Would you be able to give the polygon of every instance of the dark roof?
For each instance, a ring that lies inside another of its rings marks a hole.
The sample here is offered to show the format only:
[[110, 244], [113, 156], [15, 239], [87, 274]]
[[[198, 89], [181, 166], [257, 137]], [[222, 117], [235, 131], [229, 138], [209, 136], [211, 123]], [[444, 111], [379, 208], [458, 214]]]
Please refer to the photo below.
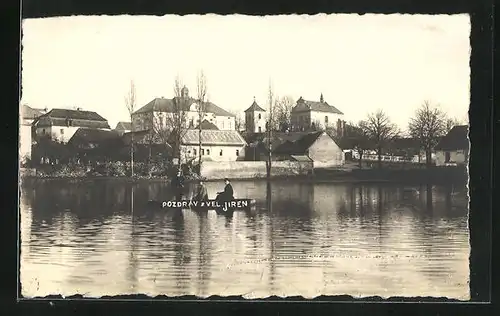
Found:
[[150, 130], [141, 130], [143, 131], [127, 132], [122, 135], [122, 140], [124, 144], [130, 144], [132, 139], [132, 135], [134, 138], [134, 143], [144, 143], [149, 141], [148, 137], [150, 133]]
[[44, 126], [67, 126], [68, 120], [71, 120], [71, 126], [79, 127], [96, 128], [103, 128], [108, 129], [110, 128], [107, 120], [95, 112], [91, 111], [76, 110], [64, 109], [53, 109], [47, 113], [40, 116], [35, 120], [34, 124], [41, 127]]
[[278, 146], [273, 152], [280, 154], [301, 155], [305, 154], [307, 151], [313, 144], [323, 133], [321, 130], [317, 132], [306, 133], [293, 140], [287, 140], [283, 143]]
[[[219, 130], [217, 126], [216, 125], [212, 123], [207, 120], [203, 120], [201, 124], [201, 129], [204, 130]], [[196, 129], [199, 129], [199, 126], [197, 126]]]
[[131, 130], [131, 122], [125, 122], [119, 121], [121, 122], [118, 122], [115, 128], [115, 130]]
[[[201, 136], [202, 144], [223, 145], [239, 145], [243, 146], [247, 144], [244, 139], [237, 130], [202, 130]], [[182, 143], [185, 145], [195, 145], [199, 144], [199, 130], [195, 129], [187, 129], [182, 137]]]
[[343, 114], [340, 110], [333, 106], [328, 104], [327, 102], [313, 101], [305, 100], [301, 98], [297, 101], [297, 102], [296, 106], [292, 108], [292, 112], [314, 111], [323, 112], [327, 112], [339, 114]]
[[[174, 100], [182, 98], [176, 97], [174, 99], [158, 98], [154, 99], [147, 104], [141, 108], [134, 112], [134, 114], [145, 113], [154, 111], [171, 113], [174, 112]], [[210, 102], [205, 102], [205, 113], [212, 113], [218, 116], [224, 116], [235, 117], [235, 115], [225, 110]], [[187, 98], [186, 101], [188, 102], [183, 102], [184, 111], [189, 111], [189, 109], [192, 104], [197, 102], [197, 100], [193, 98]]]
[[80, 142], [87, 143], [94, 143], [117, 139], [115, 140], [119, 140], [120, 136], [116, 131], [111, 131], [96, 129], [83, 128], [79, 128], [72, 136], [68, 143], [73, 144], [77, 142], [82, 143]]
[[461, 125], [459, 126], [454, 126], [441, 140], [435, 147], [434, 149], [443, 151], [452, 150], [468, 150], [469, 146], [468, 133], [468, 125]]
[[43, 115], [42, 111], [28, 106], [29, 105], [22, 105], [21, 110], [21, 114], [23, 119], [35, 119], [40, 116]]
[[266, 110], [261, 107], [257, 104], [255, 100], [254, 100], [251, 106], [244, 111], [245, 112], [249, 112], [258, 111], [265, 112]]

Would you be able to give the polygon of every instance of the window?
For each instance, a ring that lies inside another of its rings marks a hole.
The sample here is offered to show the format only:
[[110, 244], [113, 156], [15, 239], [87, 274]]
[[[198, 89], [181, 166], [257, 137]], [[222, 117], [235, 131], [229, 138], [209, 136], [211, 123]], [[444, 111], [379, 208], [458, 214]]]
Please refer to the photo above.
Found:
[[195, 149], [193, 149], [193, 155], [196, 155], [197, 154], [197, 150]]
[[190, 119], [189, 123], [189, 127], [192, 128], [194, 127], [194, 120], [192, 119]]
[[210, 155], [210, 149], [207, 149], [207, 155]]
[[328, 116], [325, 116], [325, 123], [328, 123]]
[[205, 150], [203, 149], [201, 149], [201, 155], [204, 155], [205, 154]]
[[220, 150], [220, 151], [219, 155], [222, 156], [223, 154], [223, 150]]
[[64, 135], [64, 129], [60, 129], [60, 134], [63, 135]]
[[258, 130], [258, 132], [261, 133], [262, 131], [262, 129], [259, 125]]
[[236, 150], [236, 156], [239, 156], [239, 150]]
[[42, 129], [42, 134], [46, 134], [46, 130], [44, 129]]
[[258, 117], [258, 119], [261, 119], [261, 114], [259, 112]]

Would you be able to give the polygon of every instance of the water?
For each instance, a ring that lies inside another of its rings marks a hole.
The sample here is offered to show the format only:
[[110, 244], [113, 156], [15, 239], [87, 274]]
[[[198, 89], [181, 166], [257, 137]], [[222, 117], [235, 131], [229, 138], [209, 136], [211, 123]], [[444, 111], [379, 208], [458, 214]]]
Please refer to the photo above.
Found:
[[[48, 180], [22, 184], [21, 213], [21, 271], [22, 295], [28, 297], [58, 294], [66, 296], [80, 294], [90, 297], [125, 294], [221, 296], [242, 295], [249, 298], [264, 297], [273, 295], [314, 297], [319, 295], [388, 296], [430, 296], [469, 299], [469, 253], [466, 188], [459, 187], [334, 184], [301, 184], [290, 181], [273, 183], [271, 189], [263, 181], [233, 182], [236, 198], [255, 198], [259, 206], [256, 212], [236, 211], [231, 218], [210, 212], [203, 216], [184, 209], [181, 213], [160, 210], [146, 211], [147, 200], [160, 200], [168, 194], [168, 187], [160, 183], [131, 184], [116, 180], [78, 181]], [[223, 188], [223, 183], [207, 183], [210, 198]], [[271, 206], [265, 201], [271, 192]]]

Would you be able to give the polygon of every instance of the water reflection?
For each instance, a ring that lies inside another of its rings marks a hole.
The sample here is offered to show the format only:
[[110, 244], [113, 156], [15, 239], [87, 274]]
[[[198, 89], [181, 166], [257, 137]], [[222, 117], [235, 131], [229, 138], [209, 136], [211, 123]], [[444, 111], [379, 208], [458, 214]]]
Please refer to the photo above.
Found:
[[[237, 198], [253, 198], [257, 200], [257, 212], [235, 212], [232, 217], [218, 216], [215, 212], [197, 213], [187, 210], [177, 211], [151, 210], [146, 207], [148, 200], [159, 200], [168, 195], [168, 186], [162, 183], [130, 183], [115, 180], [70, 182], [59, 181], [23, 183], [21, 202], [22, 247], [21, 258], [21, 278], [23, 295], [73, 294], [77, 292], [91, 296], [134, 293], [207, 296], [245, 294], [250, 297], [277, 295], [301, 295], [306, 296], [342, 294], [362, 295], [445, 296], [468, 298], [468, 266], [467, 191], [465, 187], [425, 185], [410, 187], [395, 185], [319, 184], [255, 181], [232, 182]], [[221, 190], [222, 183], [206, 183], [210, 197]]]

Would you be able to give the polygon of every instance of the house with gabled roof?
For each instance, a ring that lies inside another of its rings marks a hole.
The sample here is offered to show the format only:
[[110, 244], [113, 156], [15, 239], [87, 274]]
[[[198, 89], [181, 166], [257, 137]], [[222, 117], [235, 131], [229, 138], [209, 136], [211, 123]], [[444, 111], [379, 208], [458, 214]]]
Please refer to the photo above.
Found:
[[457, 165], [462, 165], [467, 164], [468, 160], [468, 155], [470, 143], [468, 137], [468, 125], [460, 125], [458, 126], [454, 126], [439, 142], [434, 148], [435, 152], [436, 162], [436, 166]]
[[[136, 111], [132, 114], [133, 126], [135, 131], [150, 129], [155, 125], [163, 124], [167, 128], [174, 128], [170, 123], [174, 118], [176, 113], [183, 112], [182, 124], [184, 128], [193, 128], [200, 123], [198, 108], [200, 101], [189, 96], [189, 91], [185, 86], [181, 91], [181, 96], [177, 96], [171, 99], [163, 98], [164, 97], [154, 99]], [[218, 130], [235, 130], [236, 122], [236, 116], [211, 102], [204, 102], [203, 117], [201, 121], [206, 120], [217, 126]]]
[[286, 160], [303, 161], [306, 159], [312, 160], [314, 168], [321, 168], [336, 167], [344, 165], [345, 161], [345, 157], [343, 151], [329, 135], [323, 131], [315, 131], [317, 132], [299, 133], [301, 134], [289, 133], [289, 135], [294, 135], [278, 145], [272, 152], [276, 160]]
[[[235, 130], [201, 129], [201, 155], [202, 161], [235, 161], [244, 159], [246, 142], [239, 132]], [[181, 139], [181, 163], [191, 160], [195, 160], [199, 158], [200, 133], [200, 129], [188, 129], [183, 132]]]
[[122, 135], [125, 133], [131, 132], [132, 130], [131, 122], [127, 122], [121, 121], [120, 122], [119, 121], [114, 129], [114, 130]]
[[334, 106], [327, 103], [324, 99], [322, 93], [319, 101], [304, 100], [301, 96], [291, 111], [291, 119], [292, 131], [324, 130], [332, 129], [342, 133], [345, 123], [343, 120], [344, 113]]
[[253, 103], [244, 111], [245, 115], [245, 133], [261, 133], [266, 131], [267, 114], [265, 109], [258, 105], [254, 97]]
[[79, 128], [99, 129], [104, 130], [111, 130], [107, 120], [97, 113], [93, 111], [87, 111], [79, 109], [79, 108], [75, 110], [71, 109], [53, 109], [35, 119], [32, 124], [37, 138], [42, 137], [47, 137], [62, 143], [67, 143]]
[[33, 132], [32, 125], [33, 121], [44, 113], [43, 110], [33, 108], [23, 103], [20, 108], [20, 118], [19, 141], [19, 157], [21, 162], [23, 162], [27, 159], [31, 159], [32, 146], [33, 138]]

